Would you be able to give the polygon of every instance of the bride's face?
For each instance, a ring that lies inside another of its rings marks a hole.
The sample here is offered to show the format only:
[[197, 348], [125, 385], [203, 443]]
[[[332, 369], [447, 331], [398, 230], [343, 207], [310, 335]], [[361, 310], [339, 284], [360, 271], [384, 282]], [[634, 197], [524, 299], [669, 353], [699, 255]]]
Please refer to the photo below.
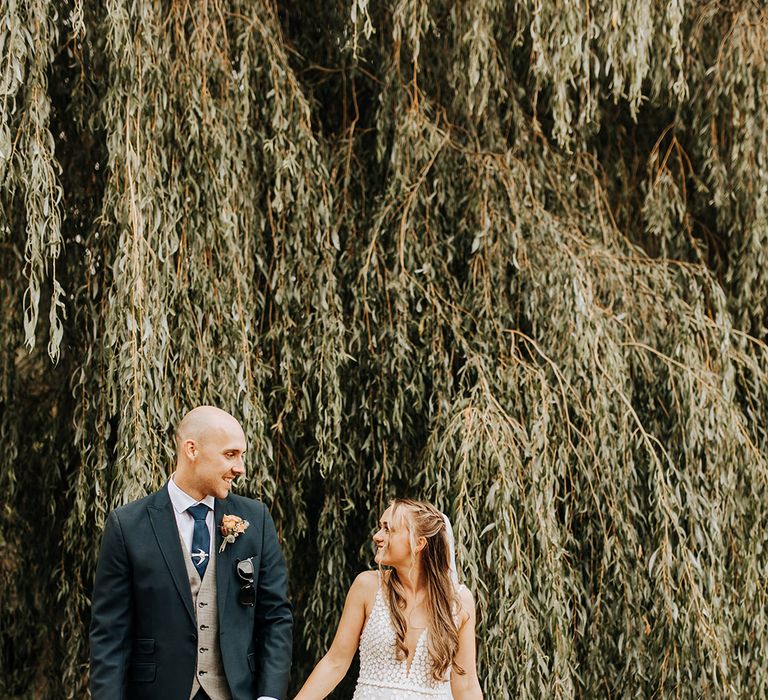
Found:
[[411, 561], [412, 556], [407, 522], [401, 510], [393, 515], [392, 508], [388, 507], [382, 515], [380, 521], [380, 528], [373, 536], [373, 540], [377, 548], [375, 558], [376, 563], [387, 566], [405, 565]]

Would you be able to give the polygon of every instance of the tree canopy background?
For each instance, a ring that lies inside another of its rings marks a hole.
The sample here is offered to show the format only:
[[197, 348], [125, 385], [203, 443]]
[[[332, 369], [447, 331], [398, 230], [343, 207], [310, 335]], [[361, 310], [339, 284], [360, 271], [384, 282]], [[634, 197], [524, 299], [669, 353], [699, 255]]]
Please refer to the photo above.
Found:
[[[478, 600], [479, 671], [487, 698], [768, 697], [768, 12], [759, 0], [519, 0], [254, 1], [236, 0], [4, 0], [0, 5], [0, 481], [0, 695], [86, 698], [89, 594], [102, 526], [110, 509], [162, 486], [173, 464], [172, 431], [183, 412], [200, 403], [218, 404], [241, 419], [250, 443], [246, 492], [269, 503], [285, 544], [296, 614], [295, 680], [299, 683], [330, 642], [350, 580], [373, 562], [368, 533], [393, 494], [430, 497], [454, 519], [463, 576]], [[336, 697], [349, 697], [354, 671]]]

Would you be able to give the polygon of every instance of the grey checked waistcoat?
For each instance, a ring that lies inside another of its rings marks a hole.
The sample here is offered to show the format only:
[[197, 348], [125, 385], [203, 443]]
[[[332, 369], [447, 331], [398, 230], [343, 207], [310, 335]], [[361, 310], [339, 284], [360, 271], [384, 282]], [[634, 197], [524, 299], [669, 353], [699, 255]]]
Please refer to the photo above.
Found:
[[196, 671], [190, 698], [194, 697], [201, 686], [212, 700], [232, 700], [222, 663], [219, 642], [216, 572], [216, 554], [213, 541], [211, 544], [211, 554], [202, 582], [197, 571], [192, 562], [190, 555], [182, 541], [185, 563], [192, 594], [198, 629], [198, 641]]

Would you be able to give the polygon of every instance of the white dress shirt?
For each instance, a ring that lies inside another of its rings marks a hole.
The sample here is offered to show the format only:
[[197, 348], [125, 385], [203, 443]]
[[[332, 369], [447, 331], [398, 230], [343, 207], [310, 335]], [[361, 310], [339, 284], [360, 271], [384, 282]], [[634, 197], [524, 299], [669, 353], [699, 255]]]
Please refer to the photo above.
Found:
[[[214, 534], [214, 516], [213, 511], [215, 503], [214, 497], [209, 495], [200, 501], [194, 499], [176, 485], [172, 475], [168, 482], [168, 491], [173, 508], [178, 530], [187, 550], [191, 553], [194, 525], [194, 517], [186, 510], [191, 506], [203, 503], [209, 507], [209, 511], [206, 517], [206, 523], [210, 536], [210, 556], [214, 556], [215, 539]], [[261, 696], [256, 700], [278, 700], [274, 697]]]
[[[209, 531], [211, 551], [215, 545], [214, 530], [214, 518], [213, 511], [215, 500], [210, 494], [200, 501], [195, 500], [176, 485], [172, 476], [168, 482], [168, 492], [173, 507], [178, 530], [187, 550], [191, 553], [194, 525], [194, 517], [186, 510], [190, 507], [202, 503], [208, 506], [209, 510], [205, 521]], [[213, 552], [207, 553], [212, 556]]]

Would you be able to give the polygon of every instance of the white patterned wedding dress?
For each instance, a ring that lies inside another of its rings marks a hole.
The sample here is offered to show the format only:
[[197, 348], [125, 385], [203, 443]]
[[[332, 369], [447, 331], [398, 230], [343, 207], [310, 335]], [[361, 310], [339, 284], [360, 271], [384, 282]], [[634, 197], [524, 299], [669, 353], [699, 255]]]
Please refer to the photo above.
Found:
[[409, 669], [406, 660], [398, 661], [395, 655], [396, 633], [391, 621], [388, 606], [384, 598], [380, 582], [372, 610], [362, 632], [359, 645], [360, 657], [360, 673], [353, 700], [452, 700], [449, 673], [444, 680], [437, 682], [432, 678], [427, 645], [427, 629], [423, 631], [417, 643]]

